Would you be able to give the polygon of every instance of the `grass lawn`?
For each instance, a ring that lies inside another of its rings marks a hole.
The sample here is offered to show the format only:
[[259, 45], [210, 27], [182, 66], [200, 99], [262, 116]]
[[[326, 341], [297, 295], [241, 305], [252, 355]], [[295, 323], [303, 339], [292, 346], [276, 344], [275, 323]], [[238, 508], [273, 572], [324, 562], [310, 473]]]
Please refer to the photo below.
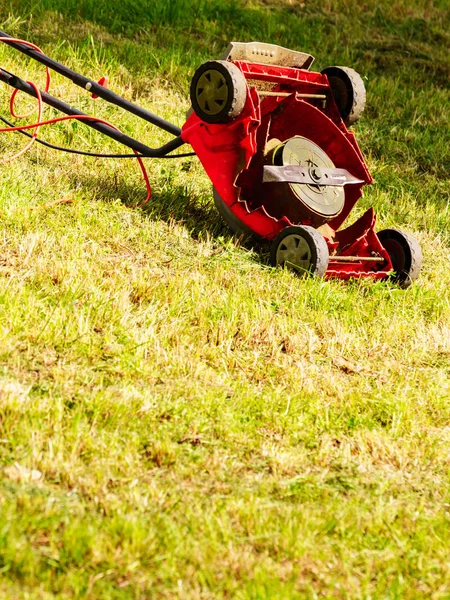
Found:
[[[147, 0], [2, 0], [0, 22], [2, 29], [40, 45], [45, 52], [96, 79], [106, 74], [110, 88], [181, 126], [188, 106], [188, 87], [194, 69], [205, 60], [218, 58], [230, 40], [271, 42], [314, 54], [316, 71], [333, 64], [354, 67], [365, 79], [369, 106], [354, 130], [376, 182], [356, 206], [352, 219], [374, 205], [379, 229], [396, 225], [411, 231], [422, 243], [425, 264], [420, 279], [406, 292], [387, 282], [305, 280], [269, 266], [266, 253], [241, 246], [220, 220], [212, 201], [211, 184], [196, 158], [147, 161], [154, 197], [142, 210], [134, 207], [145, 199], [145, 187], [136, 162], [65, 155], [37, 145], [21, 159], [0, 166], [0, 592], [1, 600], [96, 599], [395, 599], [450, 599], [450, 21], [449, 0], [304, 0]], [[88, 113], [107, 119], [152, 147], [171, 137], [100, 100], [95, 101], [57, 75], [50, 91]], [[56, 144], [103, 152], [123, 149], [80, 123], [62, 124], [41, 130], [41, 137]], [[0, 66], [43, 86], [43, 68], [0, 44]], [[0, 155], [9, 156], [26, 143], [19, 134], [0, 134]], [[0, 84], [0, 114], [8, 119], [9, 87]], [[22, 98], [17, 102], [24, 110], [33, 104]]]

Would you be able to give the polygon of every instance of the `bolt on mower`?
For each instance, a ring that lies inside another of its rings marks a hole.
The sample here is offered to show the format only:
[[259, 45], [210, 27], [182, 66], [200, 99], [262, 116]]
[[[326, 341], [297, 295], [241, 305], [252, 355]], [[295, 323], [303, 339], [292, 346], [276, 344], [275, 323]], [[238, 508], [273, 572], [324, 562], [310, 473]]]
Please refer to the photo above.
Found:
[[[206, 62], [195, 71], [190, 88], [191, 109], [182, 129], [108, 90], [103, 79], [96, 82], [75, 72], [45, 55], [34, 45], [0, 31], [0, 40], [41, 63], [69, 79], [92, 94], [116, 105], [172, 134], [174, 138], [156, 150], [121, 132], [109, 123], [87, 115], [48, 94], [49, 75], [45, 91], [0, 68], [0, 81], [28, 94], [68, 115], [62, 119], [75, 118], [132, 149], [146, 176], [142, 161], [146, 157], [165, 158], [187, 155], [171, 153], [185, 144], [190, 144], [212, 182], [214, 201], [219, 213], [234, 233], [271, 243], [270, 264], [288, 267], [296, 272], [346, 279], [354, 277], [388, 278], [407, 288], [419, 275], [422, 263], [422, 254], [419, 244], [411, 234], [392, 228], [375, 232], [375, 215], [372, 207], [351, 225], [342, 227], [362, 193], [362, 188], [373, 181], [350, 126], [359, 119], [364, 109], [366, 94], [362, 78], [352, 68], [335, 66], [316, 72], [309, 70], [314, 60], [311, 55], [270, 44], [232, 42], [221, 59]], [[48, 123], [42, 122], [28, 126], [4, 129], [20, 131]]]

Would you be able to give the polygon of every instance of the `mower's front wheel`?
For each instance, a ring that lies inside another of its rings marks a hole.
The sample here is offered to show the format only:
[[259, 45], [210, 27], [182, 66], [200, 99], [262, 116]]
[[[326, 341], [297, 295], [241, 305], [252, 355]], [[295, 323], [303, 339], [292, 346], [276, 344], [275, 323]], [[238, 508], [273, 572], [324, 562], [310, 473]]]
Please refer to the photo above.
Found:
[[271, 246], [270, 261], [273, 266], [279, 266], [288, 268], [295, 271], [301, 275], [305, 275], [309, 274], [321, 277], [325, 275], [328, 266], [329, 256], [328, 247], [324, 238], [317, 230], [309, 226], [291, 226], [283, 229], [273, 241]]
[[247, 95], [247, 86], [244, 74], [237, 66], [230, 62], [218, 60], [219, 61], [209, 61], [201, 65], [196, 71], [193, 77], [190, 88], [190, 97], [193, 109], [199, 118], [208, 123], [225, 123], [237, 117], [241, 114], [245, 104]]
[[392, 228], [383, 230], [377, 233], [378, 238], [383, 247], [388, 253], [391, 260], [394, 272], [391, 276], [391, 280], [398, 284], [400, 287], [407, 288], [418, 278], [421, 270], [423, 259], [421, 248], [418, 241], [412, 235], [401, 230]]

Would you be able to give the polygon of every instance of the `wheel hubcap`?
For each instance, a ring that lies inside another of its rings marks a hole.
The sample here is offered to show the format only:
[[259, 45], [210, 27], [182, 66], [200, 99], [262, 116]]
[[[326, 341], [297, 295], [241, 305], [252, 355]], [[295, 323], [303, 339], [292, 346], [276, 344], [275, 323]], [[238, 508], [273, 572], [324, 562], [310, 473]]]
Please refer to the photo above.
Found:
[[[274, 156], [275, 161], [280, 161], [282, 165], [289, 165], [302, 166], [308, 168], [312, 178], [318, 173], [317, 168], [335, 168], [334, 164], [325, 152], [315, 143], [301, 136], [295, 136], [287, 141]], [[340, 213], [344, 205], [345, 199], [344, 187], [320, 185], [319, 180], [317, 184], [288, 184], [292, 191], [308, 208], [321, 215], [330, 218]]]
[[312, 256], [310, 247], [307, 242], [302, 236], [295, 234], [289, 234], [279, 244], [276, 257], [277, 263], [299, 271], [308, 271], [311, 266], [311, 260]]
[[224, 76], [219, 71], [211, 69], [204, 72], [200, 77], [197, 84], [196, 93], [196, 97], [198, 104], [203, 111], [210, 115], [218, 115], [223, 108], [228, 98], [228, 87]]

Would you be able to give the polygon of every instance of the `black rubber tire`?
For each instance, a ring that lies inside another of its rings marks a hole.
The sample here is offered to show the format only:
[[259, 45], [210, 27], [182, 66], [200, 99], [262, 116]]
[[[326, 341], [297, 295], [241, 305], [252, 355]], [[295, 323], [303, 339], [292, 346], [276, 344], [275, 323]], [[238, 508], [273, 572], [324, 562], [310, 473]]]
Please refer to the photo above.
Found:
[[245, 241], [253, 239], [254, 241], [263, 239], [256, 234], [248, 227], [243, 223], [239, 219], [232, 211], [229, 207], [223, 200], [215, 187], [213, 185], [213, 193], [214, 203], [219, 213], [232, 232], [243, 239]]
[[354, 70], [348, 67], [334, 66], [322, 70], [321, 73], [327, 75], [328, 80], [333, 94], [333, 97], [342, 119], [347, 126], [351, 126], [358, 121], [364, 111], [366, 100], [366, 92], [364, 83], [360, 75]]
[[414, 236], [399, 229], [392, 228], [383, 230], [377, 233], [378, 239], [389, 255], [393, 266], [394, 272], [391, 276], [391, 280], [396, 283], [401, 287], [406, 288], [410, 286], [419, 276], [423, 261], [423, 257], [420, 245]]
[[324, 238], [317, 230], [309, 226], [290, 226], [282, 230], [272, 242], [270, 256], [270, 261], [273, 266], [287, 267], [302, 275], [310, 274], [320, 277], [324, 276], [328, 268], [329, 256], [329, 252], [328, 247]]
[[209, 61], [201, 65], [196, 71], [193, 77], [190, 88], [190, 97], [193, 109], [199, 118], [208, 123], [225, 123], [239, 116], [245, 105], [247, 94], [247, 86], [244, 74], [237, 66], [230, 62], [218, 60], [220, 61]]

